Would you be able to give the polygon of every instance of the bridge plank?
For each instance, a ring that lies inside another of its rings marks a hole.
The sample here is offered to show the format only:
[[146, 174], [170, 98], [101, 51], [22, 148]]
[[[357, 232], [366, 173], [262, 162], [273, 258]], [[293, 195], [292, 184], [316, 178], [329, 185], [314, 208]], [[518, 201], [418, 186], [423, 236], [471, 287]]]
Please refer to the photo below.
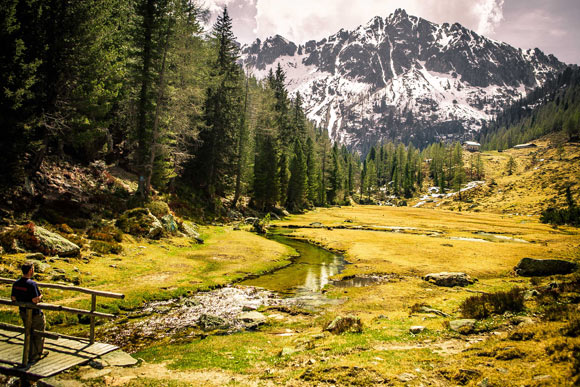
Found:
[[[38, 379], [52, 376], [72, 367], [78, 365], [85, 363], [97, 357], [118, 349], [117, 346], [104, 343], [96, 343], [92, 344], [82, 341], [61, 338], [60, 340], [45, 339], [45, 350], [49, 351], [49, 355], [25, 369], [0, 363], [0, 373], [6, 373], [12, 375], [22, 375], [32, 379]], [[21, 361], [22, 351], [22, 338], [18, 336], [23, 334], [15, 332], [10, 332], [0, 329], [0, 359], [18, 362]]]

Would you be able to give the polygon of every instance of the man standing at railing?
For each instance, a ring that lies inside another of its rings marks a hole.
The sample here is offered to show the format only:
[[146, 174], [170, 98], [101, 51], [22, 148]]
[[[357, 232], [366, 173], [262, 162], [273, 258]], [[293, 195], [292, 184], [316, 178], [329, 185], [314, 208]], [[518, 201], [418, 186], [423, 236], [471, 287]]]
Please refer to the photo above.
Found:
[[[11, 297], [12, 301], [33, 303], [37, 304], [42, 300], [42, 295], [39, 290], [37, 283], [31, 279], [34, 274], [34, 264], [28, 262], [21, 265], [22, 275], [20, 279], [13, 283]], [[31, 345], [29, 355], [29, 363], [35, 362], [46, 356], [49, 352], [43, 351], [44, 345], [44, 338], [32, 333], [31, 340]], [[32, 309], [32, 321], [31, 326], [32, 332], [37, 331], [44, 331], [45, 327], [45, 318], [43, 312], [38, 309]], [[20, 317], [26, 326], [26, 308], [20, 306]]]

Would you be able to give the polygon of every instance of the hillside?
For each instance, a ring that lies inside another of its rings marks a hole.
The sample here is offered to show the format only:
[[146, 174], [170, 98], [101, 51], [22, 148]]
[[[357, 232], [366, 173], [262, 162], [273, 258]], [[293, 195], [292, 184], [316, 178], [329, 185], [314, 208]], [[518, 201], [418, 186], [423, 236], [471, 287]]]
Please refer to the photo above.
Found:
[[[461, 193], [461, 199], [456, 195], [446, 198], [420, 197], [409, 204], [413, 205], [428, 200], [420, 207], [458, 210], [463, 211], [490, 212], [503, 214], [538, 215], [550, 205], [565, 205], [565, 187], [570, 185], [575, 199], [580, 200], [580, 144], [566, 141], [566, 134], [557, 133], [532, 141], [538, 147], [519, 149], [508, 149], [502, 152], [486, 151], [481, 154], [485, 172], [484, 183]], [[511, 156], [517, 165], [510, 176], [507, 165]], [[467, 152], [464, 156], [464, 165], [469, 166], [471, 154]]]

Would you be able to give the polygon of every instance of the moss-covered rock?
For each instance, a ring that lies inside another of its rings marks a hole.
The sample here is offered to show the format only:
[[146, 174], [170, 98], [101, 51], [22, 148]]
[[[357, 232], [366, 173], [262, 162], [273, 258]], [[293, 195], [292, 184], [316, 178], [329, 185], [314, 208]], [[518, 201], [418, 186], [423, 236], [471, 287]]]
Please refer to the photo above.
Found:
[[160, 218], [170, 214], [170, 209], [167, 203], [162, 201], [151, 201], [145, 205], [146, 208], [150, 210], [150, 211], [155, 217]]
[[152, 239], [158, 239], [164, 235], [164, 229], [162, 223], [146, 208], [134, 208], [123, 213], [116, 223], [116, 226], [126, 233], [137, 236], [146, 237]]
[[323, 330], [328, 331], [334, 334], [341, 334], [345, 332], [350, 332], [359, 333], [363, 331], [363, 326], [361, 321], [359, 317], [353, 316], [338, 316], [329, 324]]
[[49, 256], [58, 255], [62, 257], [77, 256], [80, 254], [80, 247], [62, 236], [47, 230], [31, 222], [25, 226], [21, 226], [6, 232], [0, 235], [0, 242], [7, 251], [14, 252], [39, 252]]

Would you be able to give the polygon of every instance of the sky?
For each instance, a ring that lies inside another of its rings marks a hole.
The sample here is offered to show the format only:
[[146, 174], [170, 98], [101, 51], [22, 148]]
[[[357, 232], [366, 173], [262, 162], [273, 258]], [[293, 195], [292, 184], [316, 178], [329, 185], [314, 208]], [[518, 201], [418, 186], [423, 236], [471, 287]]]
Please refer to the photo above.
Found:
[[335, 33], [342, 28], [350, 30], [368, 22], [374, 16], [386, 17], [397, 8], [404, 8], [408, 14], [420, 17], [439, 24], [446, 22], [451, 24], [456, 22], [485, 36], [525, 49], [538, 47], [546, 54], [553, 54], [561, 61], [571, 64], [580, 64], [580, 0], [198, 0], [209, 9], [212, 16], [211, 23], [226, 4], [233, 21], [234, 32], [240, 43], [247, 44], [258, 38], [263, 39], [278, 34], [298, 44], [314, 39], [319, 40]]

